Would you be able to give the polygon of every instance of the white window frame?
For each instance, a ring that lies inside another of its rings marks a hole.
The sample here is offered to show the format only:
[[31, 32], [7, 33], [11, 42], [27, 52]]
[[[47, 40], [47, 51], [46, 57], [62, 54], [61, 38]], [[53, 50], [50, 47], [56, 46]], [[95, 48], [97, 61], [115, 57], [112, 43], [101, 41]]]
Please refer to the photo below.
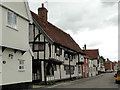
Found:
[[71, 58], [69, 58], [71, 62], [73, 60], [73, 56], [71, 55], [69, 57]]
[[89, 63], [87, 61], [88, 59], [86, 57], [86, 63]]
[[83, 64], [83, 72], [85, 72], [85, 66]]
[[69, 54], [65, 53], [65, 60], [68, 60], [68, 55]]
[[60, 48], [57, 48], [56, 50], [56, 54], [59, 55], [60, 55]]
[[[25, 60], [19, 59], [18, 60], [18, 71], [25, 71]], [[22, 67], [21, 69], [19, 68]]]
[[[16, 30], [17, 30], [17, 15], [13, 12], [9, 10], [7, 10], [7, 16], [6, 14], [7, 19], [6, 22], [8, 27], [12, 28]], [[9, 23], [8, 20], [8, 13], [9, 13], [13, 14], [11, 16], [11, 21]], [[15, 21], [14, 22], [14, 20], [15, 20]]]

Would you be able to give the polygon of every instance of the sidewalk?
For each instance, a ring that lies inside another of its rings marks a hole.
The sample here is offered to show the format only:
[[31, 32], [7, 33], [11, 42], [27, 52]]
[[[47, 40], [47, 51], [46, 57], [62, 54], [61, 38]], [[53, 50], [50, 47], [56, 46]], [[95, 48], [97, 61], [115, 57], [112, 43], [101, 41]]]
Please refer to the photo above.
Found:
[[53, 88], [60, 85], [69, 85], [73, 83], [84, 82], [88, 80], [90, 80], [104, 75], [102, 74], [98, 75], [93, 77], [83, 78], [72, 81], [67, 81], [63, 82], [65, 81], [61, 82], [58, 82], [54, 85], [49, 86], [51, 85], [33, 85], [33, 88]]

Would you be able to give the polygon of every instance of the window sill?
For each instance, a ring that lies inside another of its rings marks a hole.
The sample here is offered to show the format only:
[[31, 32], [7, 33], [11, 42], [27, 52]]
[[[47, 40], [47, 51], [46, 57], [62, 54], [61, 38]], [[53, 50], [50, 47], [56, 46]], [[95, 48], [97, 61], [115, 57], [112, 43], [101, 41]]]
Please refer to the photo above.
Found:
[[5, 25], [8, 27], [17, 31], [18, 31], [18, 29], [11, 26], [9, 25]]
[[25, 72], [25, 70], [18, 70], [18, 72]]
[[53, 77], [55, 75], [47, 75], [47, 77]]

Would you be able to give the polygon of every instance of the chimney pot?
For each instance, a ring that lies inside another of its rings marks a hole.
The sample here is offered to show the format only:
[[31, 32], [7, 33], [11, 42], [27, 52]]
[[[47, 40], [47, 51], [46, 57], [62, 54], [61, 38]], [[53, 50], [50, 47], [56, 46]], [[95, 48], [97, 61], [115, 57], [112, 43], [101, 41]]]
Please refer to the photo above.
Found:
[[44, 8], [44, 3], [42, 3], [42, 8]]
[[86, 43], [84, 46], [84, 50], [86, 50]]

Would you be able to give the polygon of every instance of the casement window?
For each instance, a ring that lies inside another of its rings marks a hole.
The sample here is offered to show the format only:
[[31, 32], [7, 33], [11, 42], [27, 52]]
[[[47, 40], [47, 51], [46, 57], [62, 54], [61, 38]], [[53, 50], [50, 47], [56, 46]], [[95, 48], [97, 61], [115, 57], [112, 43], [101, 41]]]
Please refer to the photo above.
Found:
[[65, 72], [66, 70], [66, 75], [69, 74], [70, 74], [69, 65], [65, 65], [64, 68]]
[[7, 13], [7, 25], [11, 27], [16, 29], [17, 27], [17, 15], [13, 12], [8, 10]]
[[18, 62], [19, 62], [18, 70], [25, 70], [25, 65], [24, 67], [25, 60], [20, 60], [19, 58]]
[[71, 74], [74, 74], [75, 67], [74, 66], [70, 66], [71, 70]]
[[44, 44], [34, 44], [34, 50], [37, 51], [44, 51]]
[[81, 73], [81, 69], [79, 65], [78, 67], [78, 73], [80, 74]]
[[48, 44], [49, 48], [49, 57], [51, 57], [51, 44]]
[[68, 55], [69, 54], [65, 53], [65, 60], [68, 60]]
[[89, 59], [86, 59], [86, 63], [88, 63], [87, 60]]
[[66, 75], [69, 74], [70, 74], [71, 71], [71, 74], [74, 74], [75, 67], [74, 66], [70, 66], [70, 70], [69, 67], [69, 65], [65, 65], [64, 68], [65, 72], [66, 70]]
[[69, 57], [69, 58], [72, 62], [73, 57], [71, 54]]
[[62, 55], [62, 49], [58, 47], [55, 47], [56, 56], [57, 55], [59, 56]]
[[83, 64], [83, 72], [85, 72], [85, 66]]

